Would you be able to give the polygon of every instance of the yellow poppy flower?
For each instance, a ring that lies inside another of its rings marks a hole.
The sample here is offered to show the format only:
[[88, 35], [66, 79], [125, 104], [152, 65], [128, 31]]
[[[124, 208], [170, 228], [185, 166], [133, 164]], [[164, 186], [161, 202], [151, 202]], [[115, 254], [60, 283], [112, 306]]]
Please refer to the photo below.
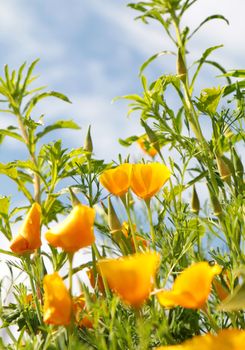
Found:
[[[145, 250], [149, 246], [149, 242], [145, 239], [139, 235], [137, 233], [135, 237], [136, 239], [137, 245]], [[121, 231], [126, 238], [130, 237], [129, 236], [129, 231], [130, 231], [128, 222], [123, 222], [122, 224]], [[135, 250], [133, 238], [131, 238], [131, 243], [132, 249], [135, 253]], [[136, 225], [134, 224], [133, 226], [136, 232]]]
[[149, 296], [154, 284], [154, 278], [160, 262], [160, 255], [155, 252], [150, 252], [146, 253], [136, 254], [116, 259], [106, 259], [98, 261], [98, 267], [100, 272], [106, 279], [110, 288], [126, 303], [134, 307], [140, 307]]
[[41, 209], [40, 205], [38, 203], [34, 203], [28, 213], [16, 237], [11, 241], [10, 248], [14, 253], [19, 254], [31, 253], [33, 250], [37, 249], [41, 246], [40, 231]]
[[211, 290], [211, 286], [214, 276], [221, 272], [221, 267], [217, 265], [211, 266], [206, 262], [201, 262], [194, 264], [186, 269], [175, 279], [172, 291], [160, 291], [156, 294], [161, 305], [168, 307], [181, 306], [187, 308], [200, 308], [204, 305], [207, 300]]
[[216, 335], [207, 334], [203, 336], [197, 336], [179, 345], [166, 346], [162, 346], [154, 349], [157, 350], [243, 350], [245, 342], [245, 331], [236, 329], [225, 329], [227, 330], [222, 330]]
[[132, 169], [131, 188], [135, 194], [139, 197], [143, 199], [149, 199], [157, 193], [170, 177], [171, 174], [169, 169], [165, 165], [158, 163], [151, 163], [147, 164], [134, 164]]
[[86, 311], [86, 301], [84, 296], [82, 295], [80, 295], [80, 296], [73, 299], [73, 309], [75, 317], [75, 321], [80, 328], [92, 328], [93, 326], [91, 315]]
[[121, 196], [125, 194], [128, 190], [130, 186], [131, 177], [132, 165], [128, 163], [124, 163], [112, 169], [106, 170], [102, 173], [99, 179], [99, 180], [104, 187], [111, 193], [117, 196]]
[[138, 138], [137, 142], [142, 150], [147, 154], [153, 158], [156, 156], [157, 152], [156, 148], [153, 146], [151, 144], [147, 135], [142, 135], [142, 136]]
[[95, 216], [95, 210], [87, 206], [79, 204], [73, 208], [71, 212], [64, 221], [60, 223], [55, 227], [46, 232], [45, 237], [49, 243], [51, 245], [55, 247], [61, 247], [64, 251], [72, 253], [82, 248], [93, 244], [95, 240], [93, 229], [94, 222]]
[[62, 279], [56, 271], [54, 274], [46, 275], [43, 282], [44, 292], [43, 321], [48, 324], [59, 325], [67, 325], [70, 323], [72, 308], [72, 301], [69, 293]]

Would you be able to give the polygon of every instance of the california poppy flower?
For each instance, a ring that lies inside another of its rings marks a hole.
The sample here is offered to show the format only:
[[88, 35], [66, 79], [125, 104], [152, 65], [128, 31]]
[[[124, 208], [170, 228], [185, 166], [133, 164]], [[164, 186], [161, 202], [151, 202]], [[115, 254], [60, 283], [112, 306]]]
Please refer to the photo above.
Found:
[[31, 253], [36, 249], [40, 248], [41, 244], [40, 233], [41, 208], [38, 203], [34, 203], [28, 213], [16, 236], [12, 241], [10, 245], [10, 248], [14, 253], [19, 254]]
[[43, 319], [45, 323], [55, 325], [68, 325], [70, 322], [72, 310], [72, 301], [69, 293], [62, 279], [56, 271], [54, 274], [46, 275], [43, 282], [44, 294]]
[[80, 295], [80, 296], [73, 299], [73, 309], [74, 313], [75, 321], [80, 328], [92, 328], [93, 326], [93, 324], [91, 318], [87, 312], [86, 311], [86, 301], [84, 296], [82, 295]]
[[211, 286], [214, 276], [221, 272], [221, 267], [217, 265], [211, 266], [206, 262], [201, 262], [194, 264], [186, 269], [175, 279], [173, 287], [171, 291], [158, 291], [157, 296], [160, 304], [166, 307], [170, 307], [181, 306], [185, 308], [191, 308], [195, 309], [200, 308], [204, 305], [207, 300], [211, 290]]
[[132, 165], [128, 163], [124, 163], [112, 169], [106, 170], [101, 174], [99, 180], [104, 187], [111, 193], [117, 196], [121, 196], [125, 194], [128, 190], [130, 186], [131, 177]]
[[153, 158], [156, 156], [157, 152], [156, 148], [150, 143], [149, 139], [146, 134], [138, 138], [137, 142], [142, 150], [147, 154]]
[[149, 163], [147, 164], [134, 164], [132, 169], [131, 186], [132, 191], [139, 197], [145, 200], [150, 198], [156, 194], [166, 182], [170, 177], [171, 174], [169, 168], [164, 165], [160, 163]]
[[45, 237], [51, 246], [62, 248], [65, 251], [71, 253], [75, 252], [82, 248], [93, 244], [95, 240], [93, 229], [94, 222], [95, 216], [95, 210], [87, 206], [81, 204], [77, 204], [72, 210], [65, 220], [53, 228], [46, 232]]
[[[144, 249], [145, 250], [149, 245], [148, 241], [139, 235], [137, 233], [135, 236], [138, 247], [140, 247]], [[130, 230], [128, 222], [123, 222], [122, 225], [121, 231], [126, 238], [130, 238], [129, 237]], [[131, 244], [133, 251], [135, 251], [134, 242], [133, 243], [133, 238], [131, 238]], [[134, 228], [136, 231], [136, 226], [134, 223]]]
[[139, 307], [147, 300], [154, 284], [154, 278], [160, 262], [160, 255], [155, 252], [148, 252], [146, 253], [141, 253], [115, 259], [103, 259], [98, 262], [98, 267], [100, 272], [104, 277], [108, 283], [109, 286], [125, 303], [134, 307]]
[[[86, 273], [90, 282], [91, 285], [94, 289], [96, 286], [96, 282], [93, 268], [90, 268], [90, 269], [86, 271]], [[97, 284], [98, 288], [101, 293], [104, 293], [105, 289], [104, 290], [104, 285], [102, 277], [98, 272], [97, 277]]]
[[209, 334], [197, 336], [194, 337], [190, 340], [188, 340], [183, 343], [179, 345], [166, 346], [162, 346], [155, 349], [156, 350], [215, 350], [243, 350], [245, 342], [245, 331], [236, 329], [226, 329], [220, 331], [217, 335]]

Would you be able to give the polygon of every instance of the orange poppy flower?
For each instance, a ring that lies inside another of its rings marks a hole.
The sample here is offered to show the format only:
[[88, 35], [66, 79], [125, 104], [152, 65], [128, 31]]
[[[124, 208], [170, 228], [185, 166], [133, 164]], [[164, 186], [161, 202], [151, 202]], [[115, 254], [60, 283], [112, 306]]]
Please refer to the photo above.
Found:
[[155, 349], [156, 350], [218, 350], [243, 350], [245, 342], [245, 331], [236, 329], [226, 329], [221, 331], [216, 335], [208, 334], [194, 337], [190, 340], [188, 340], [183, 343], [179, 345], [166, 346], [162, 346]]
[[128, 163], [124, 163], [112, 169], [106, 170], [102, 173], [99, 179], [99, 180], [104, 187], [111, 193], [117, 196], [121, 196], [125, 194], [128, 190], [130, 186], [131, 177], [132, 165]]
[[149, 139], [146, 134], [138, 138], [137, 142], [142, 150], [147, 154], [153, 158], [156, 156], [157, 152], [156, 148], [150, 143]]
[[194, 264], [186, 269], [175, 279], [172, 291], [158, 291], [157, 296], [160, 304], [166, 307], [170, 307], [181, 306], [187, 308], [202, 308], [207, 300], [211, 290], [211, 286], [214, 276], [220, 273], [222, 269], [217, 265], [211, 266], [206, 262], [201, 262]]
[[59, 325], [67, 325], [70, 323], [72, 308], [72, 301], [69, 293], [62, 279], [56, 271], [54, 274], [46, 275], [43, 282], [44, 292], [43, 321], [48, 324]]
[[71, 253], [75, 252], [82, 248], [93, 244], [95, 240], [93, 229], [94, 222], [95, 218], [95, 210], [87, 206], [79, 204], [73, 208], [71, 212], [64, 221], [60, 223], [55, 227], [46, 232], [45, 237], [51, 246], [60, 247], [65, 251]]
[[38, 203], [34, 203], [28, 213], [16, 237], [11, 241], [10, 248], [14, 253], [19, 254], [31, 253], [36, 249], [40, 248], [41, 244], [40, 233], [41, 208]]
[[98, 261], [98, 268], [107, 281], [109, 286], [125, 303], [135, 307], [141, 306], [149, 296], [154, 284], [155, 275], [160, 263], [160, 255], [155, 252], [144, 253], [136, 254], [116, 259], [106, 259]]
[[91, 319], [88, 314], [84, 315], [84, 313], [86, 310], [86, 301], [84, 296], [82, 295], [80, 295], [80, 296], [73, 299], [73, 307], [75, 318], [75, 320], [77, 324], [80, 328], [84, 327], [85, 328], [92, 328], [93, 326]]
[[166, 182], [170, 177], [171, 174], [169, 169], [165, 165], [158, 163], [150, 163], [148, 164], [134, 164], [132, 169], [131, 188], [136, 195], [141, 198], [146, 200], [150, 198], [156, 194]]

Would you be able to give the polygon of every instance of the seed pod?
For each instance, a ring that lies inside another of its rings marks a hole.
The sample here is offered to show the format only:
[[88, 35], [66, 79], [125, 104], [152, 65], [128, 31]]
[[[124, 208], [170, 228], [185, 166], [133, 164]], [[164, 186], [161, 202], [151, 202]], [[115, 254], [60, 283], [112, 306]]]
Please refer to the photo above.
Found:
[[198, 215], [198, 214], [200, 210], [200, 203], [198, 195], [194, 184], [193, 186], [192, 198], [191, 203], [191, 211], [196, 214]]
[[69, 187], [69, 190], [71, 198], [72, 206], [74, 207], [79, 204], [81, 204], [77, 197], [73, 191], [71, 187]]
[[111, 233], [115, 233], [121, 231], [122, 227], [122, 226], [119, 220], [112, 204], [111, 201], [110, 197], [108, 197], [108, 224], [111, 231]]
[[234, 163], [236, 175], [242, 178], [243, 178], [244, 170], [243, 164], [234, 147], [233, 149]]
[[218, 198], [214, 194], [210, 193], [211, 200], [214, 212], [214, 215], [219, 217], [222, 213], [222, 210], [221, 205]]
[[84, 145], [84, 149], [87, 153], [88, 152], [92, 153], [93, 151], [93, 145], [90, 131], [91, 127], [90, 125], [89, 125], [85, 141]]
[[231, 175], [231, 171], [227, 161], [224, 160], [224, 157], [215, 155], [217, 156], [216, 157], [217, 165], [220, 176], [223, 181], [228, 182], [229, 182]]
[[184, 83], [186, 79], [186, 71], [187, 73], [185, 62], [184, 62], [182, 54], [180, 48], [178, 49], [178, 53], [176, 65], [177, 74]]

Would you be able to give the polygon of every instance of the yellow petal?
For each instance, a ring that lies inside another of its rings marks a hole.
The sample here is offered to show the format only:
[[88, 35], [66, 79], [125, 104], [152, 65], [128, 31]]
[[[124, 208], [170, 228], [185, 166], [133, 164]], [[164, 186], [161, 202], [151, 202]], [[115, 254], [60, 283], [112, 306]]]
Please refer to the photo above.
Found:
[[93, 230], [93, 226], [95, 217], [95, 210], [87, 206], [81, 204], [77, 204], [73, 209], [66, 219], [55, 227], [50, 230], [46, 232], [45, 237], [51, 246], [60, 247], [65, 251], [68, 252], [74, 252], [82, 248], [93, 244], [95, 239]]
[[162, 346], [154, 349], [157, 350], [243, 350], [245, 342], [245, 330], [229, 329], [221, 330], [217, 335], [205, 334], [207, 335], [197, 336], [194, 337], [190, 340], [188, 340], [183, 343], [179, 345], [166, 346]]
[[40, 205], [38, 203], [34, 203], [31, 208], [28, 212], [26, 217], [24, 221], [19, 230], [18, 234], [11, 243], [10, 248], [13, 251], [18, 254], [22, 254], [33, 251], [33, 250], [37, 249], [41, 246], [40, 231], [41, 209]]
[[162, 305], [166, 307], [170, 307], [179, 305], [186, 308], [201, 308], [205, 303], [210, 293], [212, 281], [215, 275], [221, 273], [221, 268], [217, 265], [211, 266], [206, 262], [200, 262], [195, 264], [194, 264], [183, 271], [176, 279], [174, 283], [172, 291], [162, 291], [158, 293], [158, 297], [159, 301]]
[[48, 324], [59, 325], [68, 325], [70, 322], [72, 307], [72, 303], [71, 298], [67, 289], [61, 277], [56, 273], [44, 276], [44, 299], [43, 314], [43, 318], [44, 322]]
[[99, 179], [99, 180], [104, 187], [111, 193], [117, 196], [121, 196], [127, 192], [130, 186], [131, 176], [132, 165], [128, 163], [125, 163], [120, 165], [113, 169], [105, 170], [101, 175]]
[[158, 163], [151, 163], [147, 164], [137, 164], [133, 165], [131, 183], [131, 188], [135, 194], [139, 197], [143, 199], [148, 199], [155, 195], [161, 188], [169, 178], [171, 174], [169, 170], [165, 165]]
[[156, 272], [160, 262], [160, 255], [154, 252], [147, 252], [149, 253], [136, 254], [116, 259], [106, 259], [98, 261], [98, 266], [101, 273], [104, 276], [108, 283], [110, 288], [126, 303], [135, 307], [139, 307], [149, 296], [153, 286]]

